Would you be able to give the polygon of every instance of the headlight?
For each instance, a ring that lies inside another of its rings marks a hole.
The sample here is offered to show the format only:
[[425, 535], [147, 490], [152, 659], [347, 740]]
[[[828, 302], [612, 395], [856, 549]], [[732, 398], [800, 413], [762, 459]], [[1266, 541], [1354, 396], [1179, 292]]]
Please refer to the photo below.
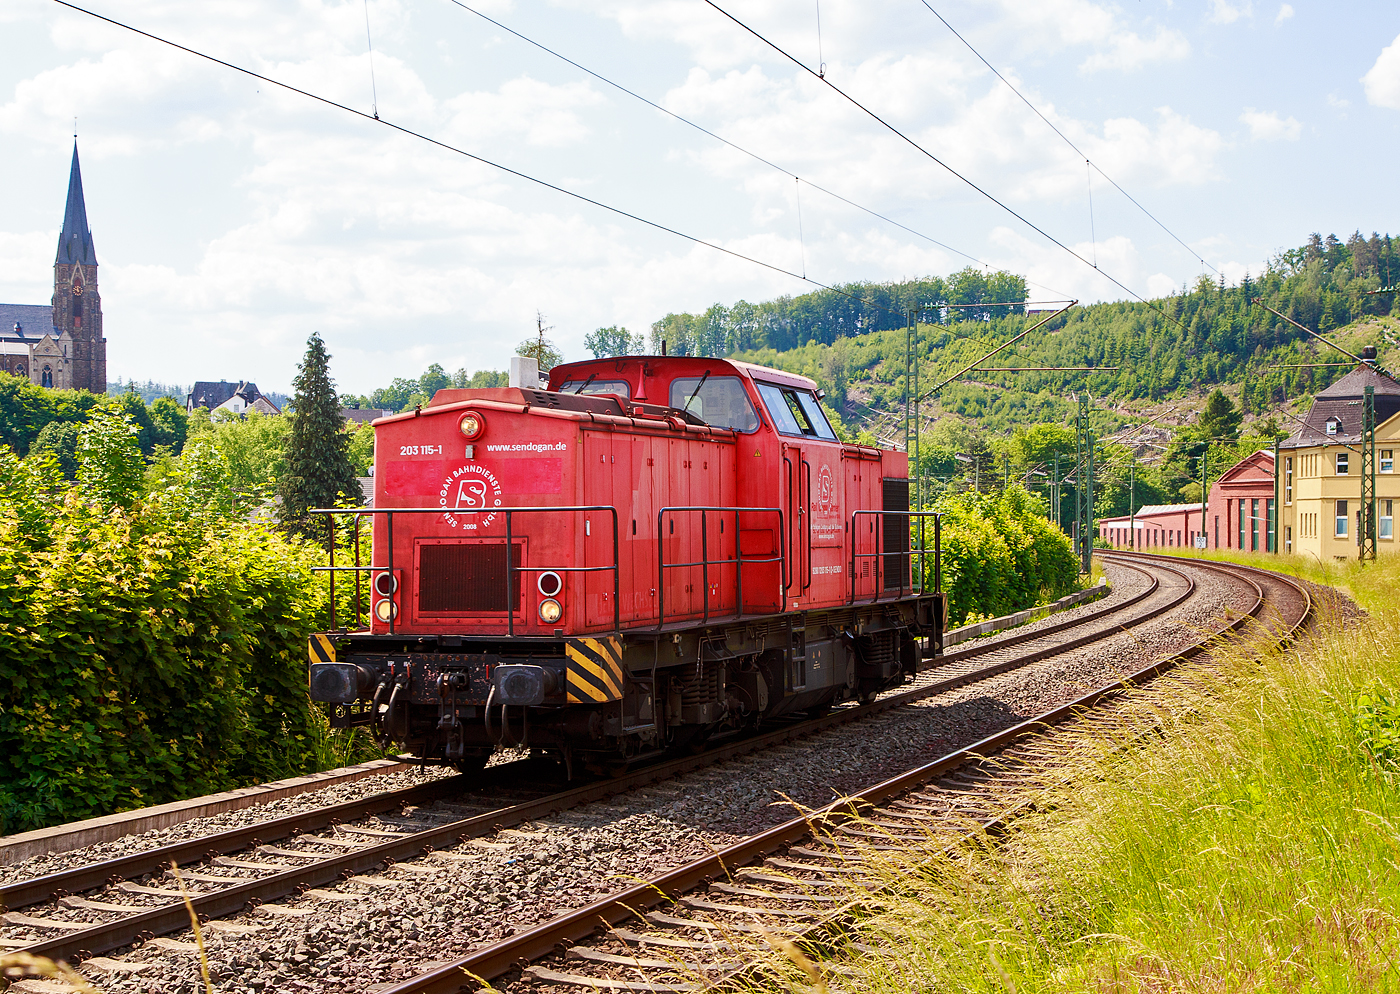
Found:
[[547, 624], [553, 624], [561, 618], [562, 614], [562, 608], [558, 601], [552, 598], [548, 598], [541, 602], [539, 609], [539, 615], [542, 621]]
[[464, 437], [468, 440], [473, 440], [480, 436], [484, 430], [484, 420], [480, 414], [475, 412], [466, 412], [459, 421], [459, 427]]
[[375, 613], [379, 620], [386, 623], [395, 618], [397, 614], [397, 607], [391, 599], [382, 599], [377, 602], [375, 606]]

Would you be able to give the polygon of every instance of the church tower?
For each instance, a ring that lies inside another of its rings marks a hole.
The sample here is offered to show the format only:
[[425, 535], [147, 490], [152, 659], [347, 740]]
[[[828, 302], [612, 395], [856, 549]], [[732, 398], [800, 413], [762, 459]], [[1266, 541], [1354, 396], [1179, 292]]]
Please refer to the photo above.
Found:
[[54, 266], [54, 291], [52, 301], [52, 325], [61, 345], [67, 345], [68, 361], [64, 385], [104, 395], [107, 387], [106, 352], [94, 241], [87, 219], [76, 140], [73, 151], [65, 213]]

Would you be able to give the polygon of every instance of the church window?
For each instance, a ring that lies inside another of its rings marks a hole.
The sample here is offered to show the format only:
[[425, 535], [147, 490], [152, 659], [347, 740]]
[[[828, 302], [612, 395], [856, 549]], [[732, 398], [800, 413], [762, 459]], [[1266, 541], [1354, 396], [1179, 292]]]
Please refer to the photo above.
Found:
[[42, 377], [42, 386], [52, 388], [53, 386], [53, 379], [51, 366], [46, 364], [43, 368]]

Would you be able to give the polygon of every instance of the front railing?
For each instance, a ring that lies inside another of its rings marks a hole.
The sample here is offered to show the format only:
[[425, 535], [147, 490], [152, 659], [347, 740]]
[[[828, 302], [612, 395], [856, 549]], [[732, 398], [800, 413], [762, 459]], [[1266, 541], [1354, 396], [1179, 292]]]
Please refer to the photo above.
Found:
[[[856, 510], [852, 515], [850, 531], [851, 537], [851, 558], [849, 572], [848, 603], [855, 604], [856, 598], [857, 564], [868, 559], [875, 559], [874, 592], [870, 602], [876, 602], [886, 595], [887, 589], [896, 589], [895, 597], [903, 597], [906, 589], [912, 593], [921, 594], [925, 592], [925, 566], [929, 555], [933, 555], [934, 571], [934, 594], [941, 593], [941, 512], [897, 510]], [[886, 528], [874, 528], [871, 533], [877, 537], [880, 548], [871, 552], [859, 552], [858, 522], [861, 516], [878, 516], [882, 523], [891, 518], [900, 519], [906, 523], [901, 533], [909, 541], [908, 519], [932, 518], [934, 525], [933, 549], [924, 548], [925, 537], [921, 519], [918, 531], [920, 548], [889, 549], [885, 547]], [[888, 588], [884, 585], [888, 557], [900, 561], [898, 586]], [[910, 560], [918, 557], [918, 582], [916, 587], [912, 581], [907, 585]]]
[[[335, 578], [337, 572], [351, 572], [356, 574], [357, 623], [359, 611], [359, 573], [388, 572], [392, 578], [395, 569], [394, 520], [395, 515], [444, 514], [503, 514], [505, 527], [506, 607], [508, 635], [514, 636], [515, 600], [518, 573], [586, 573], [611, 571], [613, 575], [614, 633], [621, 632], [620, 570], [618, 514], [615, 507], [608, 505], [577, 506], [462, 508], [373, 508], [315, 509], [310, 513], [327, 515], [329, 565], [312, 569], [330, 573], [331, 630], [337, 630]], [[514, 516], [520, 514], [559, 513], [609, 512], [612, 519], [612, 566], [594, 566], [515, 565], [512, 557]], [[365, 516], [384, 516], [386, 521], [387, 564], [360, 566], [358, 521]], [[336, 566], [335, 519], [337, 515], [354, 517], [355, 566]], [[391, 636], [396, 630], [397, 612], [391, 608], [387, 622]]]
[[[703, 623], [709, 622], [709, 566], [735, 565], [736, 600], [735, 609], [740, 616], [743, 612], [743, 565], [757, 565], [777, 562], [781, 564], [780, 606], [778, 614], [786, 609], [787, 569], [787, 551], [784, 515], [781, 508], [738, 508], [718, 506], [673, 506], [660, 509], [657, 514], [658, 560], [658, 629], [664, 625], [665, 611], [665, 577], [668, 569], [701, 567], [703, 591]], [[692, 562], [670, 563], [665, 562], [665, 516], [686, 512], [699, 512], [701, 524], [701, 560]], [[740, 514], [774, 514], [778, 515], [778, 555], [765, 558], [744, 558], [742, 550], [742, 534]], [[709, 558], [708, 529], [709, 514], [733, 515], [735, 558], [713, 560]]]

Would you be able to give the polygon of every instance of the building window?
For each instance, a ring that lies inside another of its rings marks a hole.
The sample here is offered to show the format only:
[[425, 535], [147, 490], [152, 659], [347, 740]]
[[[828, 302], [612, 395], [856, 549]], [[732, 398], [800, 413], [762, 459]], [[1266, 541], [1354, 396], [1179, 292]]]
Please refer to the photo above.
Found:
[[1379, 538], [1386, 539], [1393, 539], [1393, 502], [1389, 499], [1378, 500], [1380, 513], [1379, 520]]
[[1259, 499], [1252, 499], [1251, 504], [1250, 527], [1251, 543], [1250, 550], [1255, 552], [1259, 551]]
[[1326, 434], [1330, 436], [1336, 435], [1340, 424], [1338, 419], [1334, 418], [1330, 418], [1326, 421], [1325, 426]]
[[1245, 501], [1242, 499], [1237, 502], [1237, 541], [1236, 548], [1243, 552], [1245, 547], [1246, 527], [1246, 510]]
[[1336, 476], [1348, 475], [1349, 469], [1349, 457], [1348, 453], [1343, 452], [1336, 454]]
[[1266, 551], [1273, 553], [1277, 551], [1277, 524], [1276, 520], [1277, 512], [1274, 499], [1266, 499]]
[[1214, 544], [1217, 550], [1220, 546], [1219, 538], [1220, 534], [1220, 518], [1217, 514], [1214, 518]]
[[1335, 504], [1335, 536], [1338, 538], [1345, 538], [1348, 534], [1348, 502], [1345, 500], [1338, 500]]
[[51, 366], [46, 364], [43, 368], [41, 379], [41, 385], [49, 388], [53, 388], [53, 378]]
[[1291, 526], [1285, 526], [1284, 531], [1284, 552], [1292, 552], [1292, 543]]
[[1379, 454], [1379, 472], [1384, 473], [1393, 473], [1393, 450], [1386, 450], [1382, 449]]
[[1293, 481], [1293, 458], [1288, 456], [1285, 460], [1285, 505], [1292, 505]]

